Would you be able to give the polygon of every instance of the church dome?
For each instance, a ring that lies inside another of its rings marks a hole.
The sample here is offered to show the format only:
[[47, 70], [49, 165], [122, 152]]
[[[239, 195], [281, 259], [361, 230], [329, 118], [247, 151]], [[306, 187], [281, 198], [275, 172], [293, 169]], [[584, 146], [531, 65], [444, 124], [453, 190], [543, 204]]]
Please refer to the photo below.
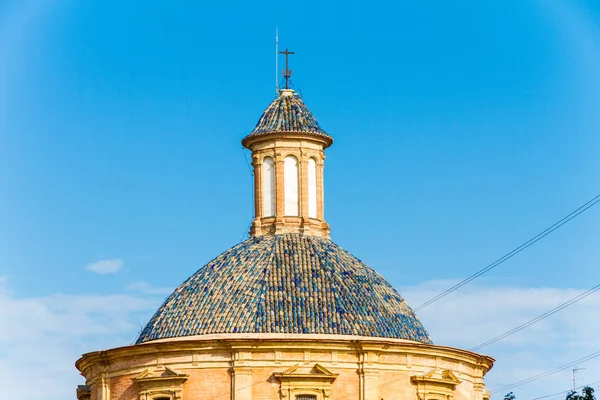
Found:
[[141, 332], [135, 345], [85, 354], [75, 364], [87, 382], [77, 390], [78, 400], [91, 400], [188, 399], [273, 400], [388, 399], [412, 393], [411, 398], [453, 398], [457, 400], [489, 400], [482, 378], [493, 365], [493, 359], [468, 351], [433, 345], [427, 332], [413, 311], [395, 289], [380, 274], [330, 240], [330, 225], [326, 222], [324, 195], [325, 151], [334, 141], [319, 125], [300, 97], [288, 88], [291, 75], [287, 58], [290, 53], [286, 48], [285, 87], [267, 108], [253, 131], [241, 141], [252, 154], [254, 211], [248, 239], [232, 247], [195, 272], [166, 299]]
[[160, 339], [209, 334], [230, 333], [272, 333], [352, 335], [413, 340], [424, 343], [431, 343], [428, 334], [412, 310], [391, 285], [372, 269], [328, 239], [293, 233], [253, 237], [231, 248], [201, 268], [171, 294], [157, 311], [138, 338], [137, 343]]

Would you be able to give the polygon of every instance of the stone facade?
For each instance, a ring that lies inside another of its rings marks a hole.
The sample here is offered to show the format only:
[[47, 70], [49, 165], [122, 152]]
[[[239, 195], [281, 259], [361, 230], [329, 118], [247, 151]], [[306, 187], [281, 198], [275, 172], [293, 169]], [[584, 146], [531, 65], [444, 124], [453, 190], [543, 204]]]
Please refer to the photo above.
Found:
[[225, 334], [153, 341], [148, 343], [86, 354], [75, 364], [86, 378], [86, 389], [77, 390], [90, 396], [90, 400], [354, 400], [387, 400], [400, 399], [423, 400], [482, 400], [490, 395], [484, 393], [483, 377], [492, 366], [494, 360], [489, 357], [458, 349], [403, 340], [336, 335], [315, 335]]

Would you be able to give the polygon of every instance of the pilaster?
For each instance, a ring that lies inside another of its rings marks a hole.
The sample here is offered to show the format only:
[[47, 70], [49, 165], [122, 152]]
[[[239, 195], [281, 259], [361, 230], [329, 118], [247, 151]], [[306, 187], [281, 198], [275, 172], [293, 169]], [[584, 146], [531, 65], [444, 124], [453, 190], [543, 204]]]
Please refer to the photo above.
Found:
[[254, 196], [255, 220], [260, 219], [263, 215], [263, 209], [262, 176], [262, 159], [255, 153], [252, 158], [253, 171], [254, 179]]
[[321, 153], [321, 157], [317, 158], [317, 213], [318, 219], [324, 223], [324, 165], [325, 155]]
[[379, 381], [379, 369], [377, 368], [379, 360], [379, 352], [376, 350], [371, 350], [360, 353], [359, 358], [359, 376], [360, 396], [359, 400], [380, 400], [379, 393], [380, 384]]
[[232, 379], [233, 383], [232, 388], [231, 400], [252, 400], [252, 369], [249, 367], [232, 367]]
[[99, 390], [100, 394], [99, 398], [102, 400], [110, 400], [110, 378], [107, 377], [103, 375], [100, 380]]
[[250, 352], [240, 350], [233, 353], [232, 357], [231, 378], [232, 376], [231, 400], [252, 400], [252, 368], [248, 365], [248, 361], [253, 357]]
[[309, 222], [308, 203], [308, 157], [303, 153], [299, 158], [299, 197], [300, 201], [299, 208], [299, 214], [302, 218], [302, 225]]
[[380, 387], [379, 378], [379, 370], [375, 369], [364, 369], [360, 371], [363, 382], [363, 387], [362, 400], [380, 400], [379, 393], [379, 385]]
[[284, 181], [284, 166], [285, 160], [284, 156], [281, 152], [277, 152], [275, 156], [275, 190], [276, 208], [275, 222], [276, 232], [281, 231], [283, 227], [285, 215]]

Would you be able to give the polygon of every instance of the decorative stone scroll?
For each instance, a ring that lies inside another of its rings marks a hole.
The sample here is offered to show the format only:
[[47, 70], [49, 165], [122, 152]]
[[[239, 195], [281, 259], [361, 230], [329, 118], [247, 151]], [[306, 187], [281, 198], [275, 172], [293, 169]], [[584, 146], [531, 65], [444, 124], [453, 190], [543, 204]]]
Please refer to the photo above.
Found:
[[183, 391], [182, 384], [188, 379], [188, 375], [178, 372], [168, 367], [159, 367], [153, 370], [146, 369], [141, 375], [134, 379], [139, 385], [140, 390], [139, 395], [139, 400], [150, 400], [167, 398], [171, 400], [181, 400]]
[[312, 368], [308, 367], [302, 367], [297, 364], [283, 372], [275, 373], [272, 375], [280, 381], [280, 389], [281, 399], [286, 400], [294, 400], [312, 395], [317, 400], [327, 400], [331, 395], [331, 383], [337, 378], [339, 374], [333, 373], [319, 364], [315, 364]]

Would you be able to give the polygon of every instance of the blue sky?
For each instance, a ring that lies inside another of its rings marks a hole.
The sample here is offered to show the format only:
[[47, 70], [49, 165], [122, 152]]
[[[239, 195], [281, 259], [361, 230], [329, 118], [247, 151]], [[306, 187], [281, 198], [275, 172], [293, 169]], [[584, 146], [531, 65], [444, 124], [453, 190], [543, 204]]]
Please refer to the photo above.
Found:
[[[81, 352], [130, 343], [167, 294], [202, 265], [245, 237], [252, 214], [252, 179], [239, 141], [250, 131], [274, 95], [274, 31], [279, 26], [280, 46], [297, 52], [291, 59], [294, 84], [325, 130], [336, 139], [326, 159], [326, 215], [335, 241], [380, 272], [415, 306], [506, 253], [599, 193], [600, 161], [600, 2], [577, 0], [541, 0], [397, 2], [175, 2], [149, 0], [143, 3], [105, 0], [0, 0], [0, 313], [7, 329], [0, 337], [0, 373], [35, 368], [47, 375], [49, 399], [68, 397], [79, 380], [72, 364]], [[469, 348], [500, 334], [600, 282], [599, 207], [595, 207], [483, 278], [419, 313], [436, 343]], [[589, 335], [600, 325], [584, 326], [580, 318], [600, 308], [600, 300], [592, 297], [516, 340], [496, 343], [483, 351], [499, 359], [487, 382], [494, 389], [600, 350], [600, 341]], [[521, 400], [569, 388], [570, 372], [514, 389]], [[46, 365], [20, 362], [17, 350], [37, 349], [36, 344], [62, 361], [50, 373]], [[599, 368], [586, 367], [585, 379], [600, 380]], [[73, 324], [84, 319], [89, 328], [73, 331]], [[91, 329], [109, 321], [114, 330]]]

